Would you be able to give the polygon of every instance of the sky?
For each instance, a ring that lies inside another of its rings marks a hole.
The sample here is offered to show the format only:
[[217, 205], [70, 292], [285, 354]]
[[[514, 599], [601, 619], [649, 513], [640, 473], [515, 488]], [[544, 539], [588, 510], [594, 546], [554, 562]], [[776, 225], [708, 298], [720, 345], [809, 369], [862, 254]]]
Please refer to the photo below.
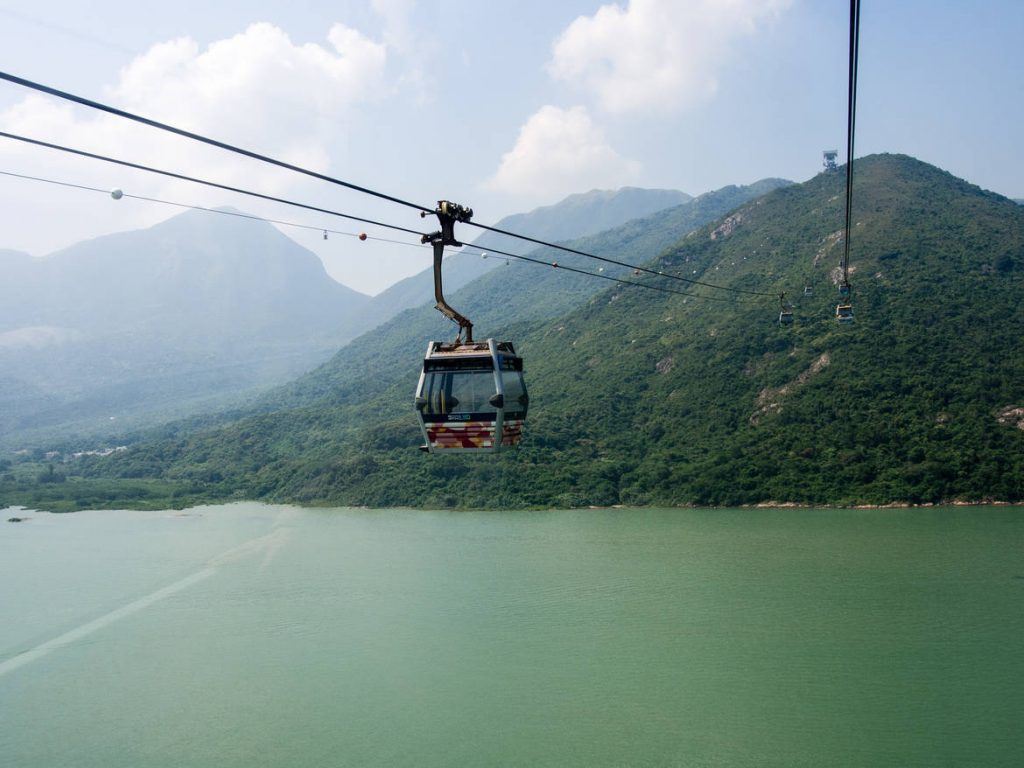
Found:
[[[629, 185], [680, 189], [692, 194], [772, 176], [802, 181], [819, 172], [822, 148], [845, 148], [848, 5], [844, 0], [652, 0], [471, 3], [446, 0], [377, 0], [292, 3], [228, 0], [164, 4], [54, 0], [47, 3], [0, 0], [0, 69], [429, 206], [442, 197], [471, 206], [482, 224], [557, 201], [570, 193]], [[856, 153], [905, 152], [1006, 196], [1024, 198], [1024, 153], [1016, 130], [1024, 121], [1024, 3], [1019, 0], [865, 2], [862, 7]], [[415, 212], [0, 82], [0, 129], [414, 228], [424, 226]], [[151, 225], [180, 212], [172, 207], [0, 176], [0, 247], [43, 256], [84, 239]], [[359, 229], [336, 219], [0, 140], [0, 169], [195, 205], [230, 205], [257, 215], [353, 232]], [[284, 228], [286, 233], [318, 254], [333, 278], [370, 295], [428, 266], [426, 250]]]

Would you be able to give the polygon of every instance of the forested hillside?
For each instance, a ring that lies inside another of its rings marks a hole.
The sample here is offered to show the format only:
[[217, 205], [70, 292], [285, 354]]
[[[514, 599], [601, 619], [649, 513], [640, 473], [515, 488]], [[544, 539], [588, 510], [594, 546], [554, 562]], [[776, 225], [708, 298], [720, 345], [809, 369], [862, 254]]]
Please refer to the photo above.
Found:
[[[344, 504], [498, 507], [602, 504], [876, 503], [1024, 497], [1024, 227], [1024, 209], [906, 155], [877, 155], [858, 160], [852, 257], [856, 324], [840, 327], [833, 318], [843, 210], [844, 174], [831, 172], [772, 192], [677, 240], [649, 262], [668, 272], [727, 286], [789, 296], [797, 306], [794, 325], [778, 325], [778, 300], [699, 288], [686, 297], [620, 286], [581, 297], [575, 309], [555, 317], [539, 308], [513, 323], [502, 323], [500, 313], [479, 324], [481, 334], [513, 339], [525, 359], [532, 406], [522, 448], [513, 454], [474, 457], [423, 455], [415, 449], [421, 439], [411, 403], [419, 352], [445, 325], [416, 326], [420, 349], [411, 354], [382, 335], [378, 356], [339, 357], [281, 397], [281, 411], [250, 416], [203, 432], [155, 440], [111, 458], [86, 460], [75, 470], [95, 479], [52, 484], [38, 498], [73, 499], [76, 505], [108, 504], [112, 487], [134, 496], [173, 495], [181, 503], [198, 498], [250, 498]], [[530, 305], [531, 297], [511, 290], [498, 301]], [[628, 259], [634, 253], [623, 239], [617, 252]]]

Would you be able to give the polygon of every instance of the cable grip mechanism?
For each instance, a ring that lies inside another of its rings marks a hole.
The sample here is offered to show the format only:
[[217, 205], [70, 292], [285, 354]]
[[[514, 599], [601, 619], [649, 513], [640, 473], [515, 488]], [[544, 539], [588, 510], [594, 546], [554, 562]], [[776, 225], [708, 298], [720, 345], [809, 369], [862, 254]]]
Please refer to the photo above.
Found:
[[[455, 342], [461, 341], [462, 331], [466, 333], [466, 342], [472, 342], [472, 322], [449, 305], [443, 296], [442, 273], [442, 262], [445, 246], [461, 247], [462, 243], [455, 238], [454, 227], [456, 222], [469, 222], [473, 215], [472, 209], [446, 200], [440, 200], [434, 212], [439, 221], [441, 230], [421, 236], [421, 243], [431, 243], [433, 247], [433, 271], [436, 308], [447, 317], [458, 324], [460, 330]], [[420, 217], [424, 218], [431, 213], [421, 210]]]

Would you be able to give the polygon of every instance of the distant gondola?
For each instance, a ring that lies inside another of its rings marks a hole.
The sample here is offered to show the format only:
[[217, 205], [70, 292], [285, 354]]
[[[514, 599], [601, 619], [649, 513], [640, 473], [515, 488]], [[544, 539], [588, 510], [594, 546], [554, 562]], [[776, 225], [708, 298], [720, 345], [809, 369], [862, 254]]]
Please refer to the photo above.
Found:
[[852, 288], [848, 280], [844, 279], [838, 286], [840, 295], [843, 297], [840, 302], [836, 307], [835, 316], [837, 321], [843, 324], [849, 324], [854, 322], [854, 315], [851, 297], [852, 293]]
[[780, 312], [778, 318], [779, 325], [788, 325], [793, 323], [794, 317], [793, 308], [791, 304], [786, 300], [785, 293], [779, 295], [780, 303]]

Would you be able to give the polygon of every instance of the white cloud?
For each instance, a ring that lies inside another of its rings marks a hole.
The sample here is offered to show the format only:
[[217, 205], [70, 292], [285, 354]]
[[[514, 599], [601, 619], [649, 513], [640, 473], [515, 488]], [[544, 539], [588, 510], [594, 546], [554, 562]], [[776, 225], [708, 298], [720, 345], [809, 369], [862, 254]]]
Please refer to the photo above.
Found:
[[436, 38], [417, 29], [414, 20], [416, 0], [371, 0], [371, 8], [381, 20], [383, 40], [397, 65], [397, 82], [408, 89], [417, 103], [423, 104], [433, 100], [436, 94], [436, 81], [430, 72], [439, 50]]
[[559, 199], [565, 195], [598, 187], [618, 187], [634, 180], [640, 171], [639, 163], [622, 157], [609, 144], [602, 130], [594, 124], [586, 109], [582, 105], [566, 109], [548, 105], [543, 107], [530, 117], [520, 130], [515, 146], [503, 156], [497, 172], [485, 185], [491, 190], [529, 199], [535, 203]]
[[[293, 43], [285, 32], [270, 23], [256, 23], [233, 37], [211, 43], [204, 51], [194, 39], [186, 37], [156, 44], [121, 70], [117, 83], [106, 90], [105, 99], [127, 110], [323, 171], [329, 165], [329, 147], [355, 105], [379, 98], [386, 89], [384, 76], [387, 54], [385, 46], [344, 25], [334, 24], [327, 36], [328, 45]], [[230, 155], [114, 117], [79, 108], [32, 93], [0, 114], [0, 124], [9, 131], [166, 167], [186, 168], [201, 176], [212, 176], [228, 182], [259, 180], [277, 189], [290, 183], [286, 175]], [[0, 151], [6, 155], [29, 152], [6, 141]]]
[[417, 0], [371, 0], [370, 4], [373, 10], [383, 21], [384, 29], [383, 33], [385, 41], [388, 45], [400, 50], [404, 50], [414, 47], [417, 37], [412, 27], [411, 19]]
[[[100, 90], [100, 101], [313, 169], [348, 175], [348, 138], [362, 132], [367, 114], [398, 94], [394, 78], [388, 72], [390, 48], [356, 30], [335, 23], [320, 44], [293, 42], [281, 28], [259, 22], [230, 37], [204, 46], [187, 37], [159, 43], [127, 64], [110, 87]], [[32, 93], [0, 112], [0, 126], [7, 131], [264, 192], [365, 213], [354, 198], [337, 203], [337, 192], [302, 176], [124, 120]], [[108, 196], [0, 177], [0, 204], [12, 214], [1, 245], [43, 255], [90, 236], [148, 226], [178, 213], [181, 209], [126, 199], [115, 202]], [[127, 193], [198, 205], [234, 205], [257, 215], [324, 225], [331, 221], [249, 198], [4, 140], [0, 142], [0, 169], [104, 188], [122, 187]], [[323, 243], [288, 230], [314, 250]], [[357, 280], [350, 267], [342, 279]]]
[[555, 42], [549, 72], [556, 78], [591, 92], [605, 110], [616, 114], [637, 110], [677, 108], [691, 104], [714, 93], [718, 87], [717, 74], [736, 43], [776, 17], [791, 4], [791, 0], [630, 0], [625, 8], [617, 4], [603, 5], [594, 15], [577, 17]]

